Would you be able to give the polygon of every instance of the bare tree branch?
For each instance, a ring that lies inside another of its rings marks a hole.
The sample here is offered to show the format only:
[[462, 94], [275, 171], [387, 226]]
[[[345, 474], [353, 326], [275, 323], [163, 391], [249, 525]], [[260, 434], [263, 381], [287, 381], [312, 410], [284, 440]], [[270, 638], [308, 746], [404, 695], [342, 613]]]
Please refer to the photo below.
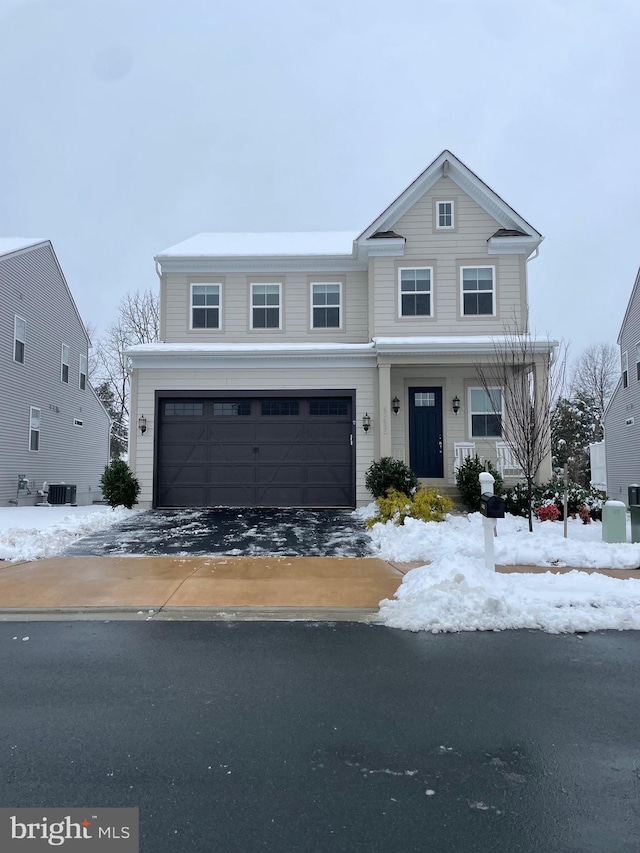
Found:
[[608, 343], [594, 343], [585, 348], [578, 360], [573, 373], [572, 383], [574, 392], [580, 392], [595, 398], [601, 419], [615, 388], [620, 372], [618, 350], [616, 346]]

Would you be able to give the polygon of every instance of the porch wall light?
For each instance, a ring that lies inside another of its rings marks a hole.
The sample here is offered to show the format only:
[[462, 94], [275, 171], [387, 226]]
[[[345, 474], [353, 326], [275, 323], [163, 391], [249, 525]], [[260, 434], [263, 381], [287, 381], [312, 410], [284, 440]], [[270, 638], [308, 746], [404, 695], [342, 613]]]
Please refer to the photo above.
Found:
[[141, 434], [144, 435], [147, 429], [147, 423], [146, 418], [142, 414], [138, 420], [138, 427], [140, 431]]
[[365, 433], [369, 431], [371, 424], [371, 419], [367, 412], [362, 418], [362, 426]]
[[395, 416], [396, 415], [397, 415], [399, 411], [400, 407], [400, 402], [397, 396], [392, 400], [392, 410]]
[[452, 403], [452, 410], [455, 415], [457, 415], [460, 409], [460, 400], [457, 395], [453, 398]]

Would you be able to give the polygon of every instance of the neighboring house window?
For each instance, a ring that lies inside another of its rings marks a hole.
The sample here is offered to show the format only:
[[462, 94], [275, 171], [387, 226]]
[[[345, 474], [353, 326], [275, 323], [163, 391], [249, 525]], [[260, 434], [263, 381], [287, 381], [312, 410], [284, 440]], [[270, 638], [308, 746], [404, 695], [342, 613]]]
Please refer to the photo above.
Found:
[[311, 283], [311, 295], [312, 309], [311, 324], [313, 329], [334, 328], [341, 328], [341, 284], [337, 282]]
[[622, 355], [622, 375], [623, 387], [626, 388], [628, 387], [628, 353], [625, 351]]
[[83, 420], [75, 418], [74, 419], [74, 426], [79, 427], [83, 427]]
[[26, 321], [17, 315], [15, 315], [14, 322], [14, 361], [24, 364], [25, 358]]
[[637, 380], [640, 381], [640, 343], [636, 343], [636, 366]]
[[432, 316], [432, 267], [412, 269], [399, 268], [399, 300], [400, 316], [404, 317], [413, 316]]
[[62, 343], [61, 352], [61, 381], [65, 383], [69, 383], [69, 370], [70, 350], [68, 345]]
[[86, 390], [87, 372], [87, 357], [83, 355], [80, 355], [79, 364], [79, 386], [80, 390]]
[[463, 315], [467, 316], [478, 315], [493, 315], [495, 311], [495, 293], [494, 266], [483, 266], [481, 267], [462, 267], [461, 271], [462, 289]]
[[449, 229], [454, 227], [454, 201], [437, 201], [437, 229]]
[[251, 296], [252, 304], [251, 329], [281, 329], [281, 285], [277, 283], [268, 283], [266, 284], [251, 284]]
[[191, 329], [220, 329], [221, 284], [191, 284]]
[[469, 407], [471, 422], [471, 437], [477, 437], [500, 438], [502, 434], [502, 427], [503, 397], [501, 389], [493, 388], [488, 391], [481, 388], [470, 388], [470, 403]]
[[39, 451], [40, 437], [40, 429], [41, 409], [30, 406], [29, 444], [29, 451]]

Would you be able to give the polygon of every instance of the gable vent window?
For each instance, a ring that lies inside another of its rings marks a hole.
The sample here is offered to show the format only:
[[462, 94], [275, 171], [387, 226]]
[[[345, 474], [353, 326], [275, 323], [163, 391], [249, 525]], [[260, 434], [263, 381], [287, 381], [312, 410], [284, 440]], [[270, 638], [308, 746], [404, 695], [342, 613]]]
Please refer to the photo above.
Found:
[[25, 360], [26, 321], [21, 317], [15, 314], [14, 323], [14, 361], [18, 363], [24, 364]]
[[62, 344], [61, 351], [61, 380], [64, 384], [69, 382], [69, 372], [70, 350], [69, 346], [65, 344]]
[[452, 229], [454, 226], [454, 201], [439, 201], [437, 204], [437, 229]]
[[625, 351], [622, 355], [621, 361], [622, 373], [622, 379], [623, 387], [626, 388], [628, 387], [628, 353]]

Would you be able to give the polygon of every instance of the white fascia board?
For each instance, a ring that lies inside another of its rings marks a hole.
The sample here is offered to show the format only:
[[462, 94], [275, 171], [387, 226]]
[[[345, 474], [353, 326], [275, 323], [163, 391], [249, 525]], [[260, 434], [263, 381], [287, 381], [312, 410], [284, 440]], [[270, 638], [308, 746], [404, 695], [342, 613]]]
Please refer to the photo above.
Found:
[[377, 256], [404, 256], [406, 241], [404, 238], [399, 238], [381, 239], [377, 238], [375, 239], [367, 239], [361, 242], [358, 246], [358, 257]]
[[539, 246], [542, 240], [532, 237], [524, 236], [520, 237], [514, 236], [509, 237], [491, 237], [488, 241], [488, 255], [495, 255], [524, 254], [528, 256]]
[[279, 257], [270, 256], [263, 258], [157, 258], [162, 273], [219, 273], [226, 272], [249, 273], [304, 272], [334, 272], [367, 271], [366, 259], [356, 259], [350, 256], [328, 257], [308, 256], [296, 258], [291, 256]]
[[[376, 350], [379, 354], [483, 354], [492, 354], [509, 344], [512, 339], [502, 336], [489, 337], [483, 336], [453, 337], [397, 338], [374, 338]], [[558, 341], [537, 341], [526, 338], [534, 354], [549, 354], [557, 347]]]

